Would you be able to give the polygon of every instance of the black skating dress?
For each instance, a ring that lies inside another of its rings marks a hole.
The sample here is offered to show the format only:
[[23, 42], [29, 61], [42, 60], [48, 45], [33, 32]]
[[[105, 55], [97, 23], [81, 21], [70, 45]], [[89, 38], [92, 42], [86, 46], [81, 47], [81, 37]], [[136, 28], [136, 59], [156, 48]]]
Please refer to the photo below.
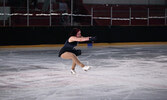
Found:
[[74, 41], [76, 42], [68, 42], [68, 40], [67, 40], [64, 45], [59, 52], [59, 56], [58, 54], [59, 58], [64, 52], [69, 52], [73, 53], [77, 56], [81, 55], [81, 50], [78, 50], [73, 47], [77, 46], [78, 42]]

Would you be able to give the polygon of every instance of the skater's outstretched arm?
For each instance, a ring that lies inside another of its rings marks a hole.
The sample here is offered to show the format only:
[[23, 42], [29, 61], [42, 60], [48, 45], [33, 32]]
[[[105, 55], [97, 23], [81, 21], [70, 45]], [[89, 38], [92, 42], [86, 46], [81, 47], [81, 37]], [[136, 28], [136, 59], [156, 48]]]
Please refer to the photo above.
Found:
[[69, 38], [69, 42], [74, 42], [75, 41], [80, 42], [89, 41], [89, 38], [91, 37], [80, 37], [72, 36]]

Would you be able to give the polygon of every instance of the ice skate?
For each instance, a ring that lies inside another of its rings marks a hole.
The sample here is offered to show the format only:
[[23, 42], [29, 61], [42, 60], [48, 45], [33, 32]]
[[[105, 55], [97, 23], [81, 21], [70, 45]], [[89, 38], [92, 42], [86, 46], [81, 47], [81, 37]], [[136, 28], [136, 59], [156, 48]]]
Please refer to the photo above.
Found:
[[85, 71], [87, 71], [91, 69], [91, 67], [89, 66], [84, 66], [82, 69]]
[[76, 74], [75, 70], [72, 70], [71, 68], [71, 74], [75, 75]]

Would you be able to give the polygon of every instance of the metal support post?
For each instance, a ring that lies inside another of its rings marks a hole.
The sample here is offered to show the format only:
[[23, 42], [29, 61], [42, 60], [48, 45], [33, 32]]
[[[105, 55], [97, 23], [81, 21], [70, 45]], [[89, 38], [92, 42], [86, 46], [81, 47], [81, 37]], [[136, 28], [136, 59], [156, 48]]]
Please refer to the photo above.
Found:
[[129, 13], [129, 24], [131, 27], [131, 8], [130, 6]]
[[148, 16], [147, 21], [147, 26], [149, 26], [149, 7], [148, 9], [147, 13], [148, 11], [147, 18]]
[[52, 15], [51, 17], [52, 9], [52, 0], [48, 0], [50, 1], [50, 11], [49, 9], [50, 13], [49, 22], [49, 26], [52, 26]]
[[3, 26], [7, 25], [6, 24], [5, 17], [6, 17], [5, 8], [5, 0], [3, 0]]
[[71, 26], [73, 26], [73, 0], [71, 0]]
[[112, 6], [111, 9], [111, 17], [110, 22], [111, 20], [111, 27], [112, 25]]
[[167, 23], [166, 24], [167, 21], [167, 8], [165, 8], [165, 26]]
[[91, 8], [91, 26], [93, 26], [93, 8]]
[[29, 0], [27, 0], [27, 26], [29, 26]]

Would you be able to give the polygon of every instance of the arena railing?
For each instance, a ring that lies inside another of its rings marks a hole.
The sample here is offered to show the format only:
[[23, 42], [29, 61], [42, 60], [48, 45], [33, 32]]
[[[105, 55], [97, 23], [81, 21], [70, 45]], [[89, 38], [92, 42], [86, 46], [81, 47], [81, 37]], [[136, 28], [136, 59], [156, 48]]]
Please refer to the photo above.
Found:
[[[91, 8], [85, 9], [89, 12], [83, 14], [82, 11], [76, 13], [74, 8], [73, 1], [73, 0], [70, 1], [71, 6], [66, 12], [62, 11], [58, 11], [56, 7], [54, 7], [55, 2], [54, 2], [51, 0], [49, 0], [49, 7], [48, 11], [44, 12], [40, 10], [42, 10], [42, 8], [32, 11], [30, 4], [30, 0], [27, 0], [26, 5], [26, 6], [18, 8], [17, 10], [13, 7], [10, 6], [6, 0], [3, 0], [3, 2], [1, 2], [0, 11], [0, 26], [5, 26], [3, 27], [12, 26], [50, 26], [61, 25], [66, 26], [85, 25], [91, 26], [98, 25], [122, 25], [120, 24], [115, 24], [117, 20], [118, 21], [125, 21], [125, 25], [130, 25], [128, 26], [134, 25], [136, 25], [132, 23], [135, 22], [132, 20], [142, 20], [147, 23], [145, 24], [148, 26], [150, 26], [152, 22], [150, 20], [156, 19], [159, 20], [163, 20], [163, 24], [162, 22], [161, 25], [166, 25], [167, 23], [167, 8], [163, 8], [159, 10], [154, 10], [146, 7], [144, 13], [142, 10], [138, 11], [134, 9], [132, 8], [134, 7], [127, 7], [128, 10], [116, 9], [112, 5], [110, 6], [107, 5], [108, 12], [105, 12], [105, 7], [101, 7], [104, 9], [98, 9], [98, 7], [91, 6]], [[41, 22], [37, 20], [39, 19], [41, 20], [46, 19], [45, 23], [44, 25], [40, 23]], [[31, 18], [33, 18], [37, 21], [36, 24], [30, 24], [32, 23]], [[55, 19], [59, 21], [62, 20], [64, 21], [63, 24], [56, 22], [54, 24]], [[140, 16], [139, 13], [144, 14], [144, 16]], [[104, 15], [104, 16], [100, 16], [100, 13]], [[16, 17], [17, 18], [12, 18], [12, 17]], [[19, 20], [19, 21], [16, 21], [16, 19]], [[86, 23], [87, 24], [82, 24], [82, 23]], [[108, 15], [105, 16], [105, 13], [106, 14]], [[105, 24], [105, 20], [107, 24]], [[41, 4], [39, 3], [38, 3], [39, 5]], [[138, 12], [138, 16], [137, 14]], [[85, 21], [84, 19], [85, 17]], [[98, 22], [99, 20], [99, 24]]]

